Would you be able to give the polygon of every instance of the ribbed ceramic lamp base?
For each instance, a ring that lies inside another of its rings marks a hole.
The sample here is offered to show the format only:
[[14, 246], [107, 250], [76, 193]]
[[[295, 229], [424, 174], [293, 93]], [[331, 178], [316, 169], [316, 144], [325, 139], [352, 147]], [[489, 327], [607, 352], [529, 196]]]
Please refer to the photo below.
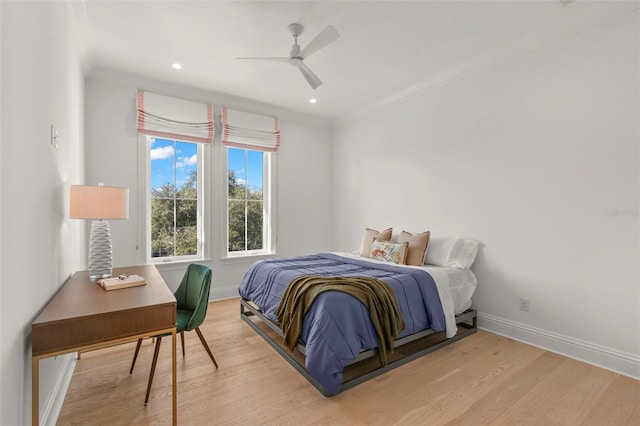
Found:
[[94, 281], [98, 279], [111, 277], [112, 273], [112, 249], [109, 225], [108, 221], [93, 221], [90, 234], [89, 263], [88, 267], [90, 280]]

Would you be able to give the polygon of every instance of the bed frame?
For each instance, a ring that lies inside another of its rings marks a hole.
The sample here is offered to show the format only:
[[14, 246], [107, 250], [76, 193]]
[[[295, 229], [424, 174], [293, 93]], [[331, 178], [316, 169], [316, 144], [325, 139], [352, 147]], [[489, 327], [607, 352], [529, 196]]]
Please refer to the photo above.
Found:
[[[248, 300], [241, 298], [240, 312], [242, 320], [246, 322], [250, 327], [268, 343], [304, 377], [326, 397], [331, 396], [309, 372], [302, 361], [282, 345], [284, 334], [277, 323], [264, 315], [261, 310]], [[402, 357], [395, 359], [391, 359], [387, 365], [381, 366], [377, 362], [377, 367], [356, 376], [343, 381], [338, 393], [344, 391], [393, 369], [473, 334], [477, 332], [477, 311], [469, 309], [462, 313], [455, 316], [458, 327], [458, 333], [453, 337], [435, 342], [411, 352]], [[429, 329], [398, 339], [394, 341], [394, 350], [398, 351], [405, 347], [438, 333], [438, 332]], [[361, 365], [369, 359], [377, 355], [377, 349], [363, 351], [345, 367]], [[280, 337], [280, 342], [277, 341], [252, 318], [257, 318]], [[304, 356], [306, 352], [305, 345], [299, 341], [296, 348]]]

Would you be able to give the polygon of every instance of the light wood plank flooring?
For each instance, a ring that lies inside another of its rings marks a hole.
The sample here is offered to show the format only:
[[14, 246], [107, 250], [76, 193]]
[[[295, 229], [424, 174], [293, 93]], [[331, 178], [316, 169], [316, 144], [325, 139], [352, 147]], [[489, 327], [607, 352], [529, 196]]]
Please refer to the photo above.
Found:
[[[210, 303], [206, 320], [201, 329], [220, 367], [216, 370], [194, 332], [185, 333], [186, 357], [178, 356], [178, 421], [180, 425], [292, 425], [321, 424], [354, 425], [364, 424], [381, 425], [640, 425], [640, 382], [611, 372], [483, 331], [423, 357], [331, 398], [325, 398], [240, 319], [238, 299]], [[133, 375], [128, 374], [135, 343], [83, 354], [77, 365], [58, 421], [58, 425], [125, 424], [171, 424], [171, 340], [164, 338], [149, 403], [145, 408], [143, 402], [154, 346], [151, 340], [144, 340]]]

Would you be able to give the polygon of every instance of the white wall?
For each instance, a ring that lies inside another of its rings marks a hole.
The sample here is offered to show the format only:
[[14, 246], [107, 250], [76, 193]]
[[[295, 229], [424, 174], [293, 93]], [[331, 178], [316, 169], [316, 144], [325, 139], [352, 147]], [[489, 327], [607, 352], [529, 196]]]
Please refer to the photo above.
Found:
[[[334, 166], [334, 237], [338, 250], [356, 249], [365, 227], [394, 227], [394, 232], [431, 230], [433, 237], [461, 236], [478, 240], [483, 244], [474, 268], [480, 282], [473, 301], [483, 327], [640, 378], [639, 169], [639, 17], [635, 12], [431, 91], [419, 94], [335, 129]], [[519, 311], [518, 298], [530, 298], [530, 312]]]
[[[82, 153], [84, 82], [68, 30], [69, 25], [64, 2], [6, 2], [0, 3], [1, 25], [1, 91], [0, 200], [1, 209], [0, 328], [1, 396], [0, 425], [30, 424], [31, 420], [31, 323], [64, 282], [78, 267], [79, 253], [85, 249], [80, 242], [82, 223], [68, 219], [67, 195], [69, 183], [79, 183], [83, 172]], [[42, 420], [49, 423], [56, 418], [62, 402], [65, 384], [71, 370], [71, 355], [40, 361], [40, 414]], [[57, 126], [60, 138], [57, 150], [50, 143], [50, 124]]]
[[[216, 136], [212, 145], [206, 147], [205, 155], [211, 156], [213, 168], [205, 185], [211, 204], [209, 212], [210, 229], [206, 236], [213, 243], [209, 261], [201, 262], [212, 267], [213, 277], [210, 299], [237, 297], [237, 287], [248, 267], [256, 258], [227, 260], [221, 259], [224, 245], [222, 241], [224, 192], [221, 169], [223, 150], [220, 144], [219, 106], [226, 106], [252, 112], [278, 115], [282, 136], [280, 149], [277, 155], [277, 255], [282, 256], [331, 250], [331, 243], [332, 175], [332, 135], [328, 122], [271, 106], [219, 93], [209, 93], [103, 69], [91, 73], [86, 84], [86, 179], [88, 183], [130, 187], [130, 220], [110, 222], [115, 266], [145, 263], [144, 218], [144, 190], [138, 187], [138, 173], [143, 174], [143, 169], [137, 171], [139, 143], [137, 138], [135, 101], [138, 88], [181, 98], [215, 104]], [[173, 290], [177, 287], [186, 267], [185, 263], [159, 264], [160, 272]]]

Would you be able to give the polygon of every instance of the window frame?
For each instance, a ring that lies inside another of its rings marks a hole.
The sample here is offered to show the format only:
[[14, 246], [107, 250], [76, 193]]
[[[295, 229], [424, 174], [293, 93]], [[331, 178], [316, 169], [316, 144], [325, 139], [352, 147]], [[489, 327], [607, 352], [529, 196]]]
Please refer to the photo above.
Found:
[[[205, 146], [200, 143], [172, 138], [164, 138], [140, 134], [140, 137], [144, 139], [144, 142], [140, 144], [144, 147], [144, 168], [145, 172], [144, 187], [143, 186], [145, 205], [144, 211], [145, 225], [144, 235], [145, 247], [145, 258], [148, 263], [154, 264], [172, 262], [187, 262], [195, 260], [203, 260], [205, 256], [204, 237], [207, 227], [204, 218], [205, 205], [206, 201], [205, 180]], [[151, 222], [151, 157], [150, 153], [151, 149], [151, 139], [159, 139], [192, 144], [196, 145], [197, 183], [197, 253], [192, 255], [156, 257], [152, 257], [151, 248], [152, 229]]]
[[[223, 245], [222, 249], [223, 257], [229, 259], [256, 257], [268, 255], [274, 255], [276, 252], [276, 240], [275, 223], [276, 225], [275, 197], [276, 163], [277, 155], [273, 152], [263, 151], [256, 149], [242, 148], [230, 146], [223, 146], [223, 165], [222, 169], [223, 193], [223, 203], [224, 218], [222, 226], [222, 230], [223, 236], [222, 241]], [[263, 248], [259, 250], [229, 251], [229, 195], [228, 191], [229, 149], [241, 149], [239, 150], [262, 152], [263, 158]]]

